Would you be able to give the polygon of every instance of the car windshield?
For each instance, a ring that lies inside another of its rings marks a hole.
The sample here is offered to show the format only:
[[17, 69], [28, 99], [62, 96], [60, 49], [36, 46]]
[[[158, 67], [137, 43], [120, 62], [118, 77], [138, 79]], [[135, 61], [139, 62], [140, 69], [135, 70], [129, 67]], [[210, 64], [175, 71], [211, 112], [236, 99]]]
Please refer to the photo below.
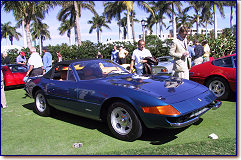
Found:
[[129, 72], [119, 65], [107, 60], [92, 60], [90, 61], [86, 61], [76, 62], [74, 65], [74, 67], [78, 74], [80, 80], [87, 80], [100, 78], [104, 78], [104, 77], [120, 75], [125, 74], [129, 74]]
[[158, 61], [161, 62], [168, 62], [173, 60], [173, 58], [171, 57], [162, 57], [158, 58]]
[[11, 65], [13, 66], [9, 66], [9, 70], [10, 69], [12, 73], [21, 72], [27, 72], [28, 71], [27, 66], [17, 65]]

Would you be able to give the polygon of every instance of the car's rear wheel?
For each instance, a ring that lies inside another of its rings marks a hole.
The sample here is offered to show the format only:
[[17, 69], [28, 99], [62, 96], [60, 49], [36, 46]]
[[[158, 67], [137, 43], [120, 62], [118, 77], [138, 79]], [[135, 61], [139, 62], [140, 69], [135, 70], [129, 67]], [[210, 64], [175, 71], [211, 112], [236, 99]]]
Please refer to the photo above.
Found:
[[109, 107], [107, 117], [107, 122], [110, 129], [114, 136], [118, 138], [119, 139], [126, 141], [133, 141], [140, 137], [142, 133], [142, 126], [140, 121], [138, 117], [129, 104], [128, 104], [124, 102], [115, 102]]
[[44, 92], [42, 90], [38, 90], [35, 95], [35, 105], [34, 109], [36, 113], [42, 116], [49, 116], [50, 114], [50, 107], [47, 103], [47, 101], [45, 97]]
[[230, 88], [228, 83], [224, 78], [220, 77], [214, 77], [210, 79], [209, 79], [206, 84], [207, 87], [216, 95], [218, 99], [225, 100], [229, 98], [230, 92]]

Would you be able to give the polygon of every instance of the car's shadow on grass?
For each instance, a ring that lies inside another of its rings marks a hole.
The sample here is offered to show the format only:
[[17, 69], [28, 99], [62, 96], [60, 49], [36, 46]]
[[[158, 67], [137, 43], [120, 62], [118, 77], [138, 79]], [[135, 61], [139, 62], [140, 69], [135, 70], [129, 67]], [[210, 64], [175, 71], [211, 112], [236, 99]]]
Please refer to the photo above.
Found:
[[[172, 129], [167, 129], [163, 128], [157, 129], [148, 129], [146, 128], [140, 140], [146, 141], [150, 141], [150, 144], [155, 145], [161, 145], [169, 142], [174, 140], [178, 138], [178, 136], [177, 135], [182, 132], [189, 128], [191, 126], [187, 126], [187, 127]], [[193, 124], [194, 125], [199, 125], [203, 120], [201, 117], [198, 121]]]
[[[107, 123], [103, 122], [101, 122], [87, 118], [75, 115], [61, 111], [54, 109], [52, 114], [51, 115], [52, 118], [66, 122], [72, 124], [82, 127], [90, 129], [97, 130], [102, 133], [111, 137], [115, 138], [110, 131], [107, 125]], [[150, 129], [144, 128], [142, 136], [137, 140], [145, 141], [149, 141], [151, 145], [161, 145], [167, 143], [176, 139], [178, 134], [182, 132], [188, 128], [189, 127], [183, 127], [185, 128], [175, 129]], [[23, 105], [24, 108], [31, 110], [33, 110], [35, 104], [34, 103], [31, 103]], [[198, 125], [198, 123], [201, 123], [202, 119], [199, 119], [201, 120], [197, 122], [193, 125]], [[36, 116], [38, 116], [37, 114], [36, 112]]]

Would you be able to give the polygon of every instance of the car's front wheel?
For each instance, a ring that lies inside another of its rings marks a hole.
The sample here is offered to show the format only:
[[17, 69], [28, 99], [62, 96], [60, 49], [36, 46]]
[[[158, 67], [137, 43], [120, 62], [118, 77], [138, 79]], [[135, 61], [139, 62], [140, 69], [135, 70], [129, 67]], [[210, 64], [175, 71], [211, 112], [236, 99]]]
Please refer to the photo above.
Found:
[[140, 137], [142, 133], [142, 125], [138, 117], [130, 105], [124, 102], [115, 102], [109, 107], [107, 117], [107, 122], [109, 127], [111, 131], [114, 135], [116, 137], [119, 139], [126, 141], [133, 141]]
[[230, 88], [228, 83], [224, 78], [220, 77], [214, 77], [210, 79], [209, 79], [206, 84], [207, 87], [216, 95], [218, 99], [225, 100], [229, 98], [230, 92]]
[[49, 116], [50, 114], [50, 107], [47, 103], [45, 96], [42, 90], [38, 90], [35, 95], [35, 105], [34, 109], [36, 113], [42, 116]]

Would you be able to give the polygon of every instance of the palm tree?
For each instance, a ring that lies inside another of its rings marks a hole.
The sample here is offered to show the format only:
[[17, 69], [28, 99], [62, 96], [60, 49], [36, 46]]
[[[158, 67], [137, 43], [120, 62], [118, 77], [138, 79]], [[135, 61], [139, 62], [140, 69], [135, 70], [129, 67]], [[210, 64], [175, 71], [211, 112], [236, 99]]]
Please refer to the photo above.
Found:
[[202, 15], [204, 15], [211, 11], [212, 9], [214, 16], [214, 36], [216, 40], [217, 38], [217, 21], [216, 10], [216, 6], [217, 8], [221, 14], [222, 17], [225, 17], [223, 9], [224, 2], [222, 1], [205, 1], [204, 7], [203, 7], [202, 11]]
[[205, 2], [201, 1], [189, 1], [190, 6], [191, 5], [188, 9], [189, 11], [189, 8], [193, 8], [196, 14], [196, 25], [197, 35], [199, 35], [200, 31], [199, 30], [200, 22], [199, 13], [204, 6], [205, 4]]
[[[1, 1], [1, 6], [3, 6], [4, 10], [7, 12], [13, 11], [15, 19], [18, 21], [18, 26], [23, 26], [26, 33], [27, 45], [30, 50], [32, 47], [31, 40], [30, 25], [31, 21], [37, 19], [37, 18], [44, 19], [45, 13], [47, 13], [49, 9], [55, 5], [55, 2], [45, 1]], [[24, 35], [25, 35], [24, 31], [23, 34]]]
[[78, 45], [81, 45], [81, 36], [80, 29], [79, 18], [81, 17], [81, 13], [82, 9], [86, 9], [90, 10], [93, 14], [96, 14], [96, 12], [94, 8], [95, 4], [93, 1], [64, 1], [60, 3], [62, 7], [62, 8], [57, 17], [58, 17], [59, 20], [63, 22], [67, 20], [68, 17], [70, 21], [70, 23], [73, 23], [74, 21], [75, 26], [75, 30], [76, 40]]
[[19, 37], [23, 36], [18, 32], [16, 31], [16, 27], [14, 27], [10, 26], [11, 22], [6, 22], [8, 23], [1, 24], [1, 41], [3, 37], [4, 38], [6, 39], [6, 45], [8, 45], [8, 39], [10, 40], [11, 44], [12, 46], [13, 44], [13, 38], [17, 38], [15, 39], [19, 40]]
[[180, 14], [181, 11], [181, 9], [182, 3], [180, 1], [169, 1], [171, 5], [172, 11], [172, 20], [173, 34], [173, 38], [176, 39], [176, 19], [175, 6]]
[[148, 17], [147, 21], [150, 26], [151, 29], [152, 27], [156, 22], [156, 29], [157, 27], [157, 23], [159, 23], [160, 31], [160, 37], [162, 38], [163, 25], [165, 28], [166, 26], [166, 25], [163, 20], [165, 19], [164, 15], [166, 14], [167, 16], [171, 18], [171, 11], [172, 11], [170, 7], [170, 2], [168, 1], [152, 1], [154, 2], [149, 2], [149, 4], [154, 12], [155, 12], [155, 18], [152, 14]]
[[32, 24], [31, 22], [30, 28], [31, 26], [30, 31], [32, 33], [32, 37], [34, 40], [37, 39], [39, 40], [39, 46], [40, 56], [42, 53], [43, 40], [47, 39], [51, 39], [50, 34], [50, 32], [48, 30], [49, 26], [45, 23], [43, 23], [42, 24], [41, 19], [36, 19]]
[[[182, 24], [189, 28], [193, 27], [192, 26], [192, 17], [188, 15], [187, 11], [188, 12], [189, 11], [189, 7], [185, 8], [182, 12], [178, 14], [176, 19], [177, 25], [177, 27], [180, 27]], [[199, 33], [198, 31], [197, 33]]]
[[212, 25], [214, 23], [213, 16], [213, 15], [209, 9], [209, 12], [208, 12], [200, 17], [200, 22], [203, 22], [200, 24], [204, 24], [202, 23], [206, 24], [204, 25], [206, 29], [206, 33], [205, 34], [207, 39], [208, 37], [207, 33], [209, 33], [207, 31], [208, 27], [207, 26], [208, 24]]
[[102, 31], [102, 27], [104, 27], [110, 29], [110, 27], [106, 24], [109, 23], [105, 20], [105, 16], [99, 16], [97, 13], [93, 18], [92, 16], [92, 20], [90, 20], [89, 19], [88, 24], [92, 24], [91, 29], [90, 27], [89, 33], [93, 33], [92, 32], [95, 28], [97, 31], [97, 41], [98, 43], [102, 42], [102, 35], [101, 37], [102, 33], [101, 35]]
[[139, 20], [135, 18], [135, 14], [134, 10], [132, 11], [131, 12], [131, 20], [130, 18], [131, 22], [132, 31], [133, 41], [135, 41], [135, 33], [134, 26], [134, 22], [141, 22]]
[[125, 40], [127, 36], [127, 17], [123, 17], [118, 23], [118, 26], [119, 24], [122, 28], [123, 26], [123, 32], [124, 36], [123, 34]]
[[74, 28], [74, 24], [69, 21], [71, 20], [66, 20], [66, 21], [61, 23], [61, 26], [57, 29], [60, 31], [60, 35], [66, 34], [65, 33], [67, 30], [67, 36], [69, 39], [70, 46], [72, 46], [71, 35], [71, 29]]
[[114, 2], [105, 2], [104, 5], [104, 14], [108, 21], [110, 21], [114, 18], [118, 21], [117, 23], [119, 27], [119, 40], [122, 40], [121, 27], [121, 13], [124, 9], [124, 7], [120, 1], [116, 1]]
[[131, 30], [130, 27], [131, 29], [130, 22], [130, 12], [133, 11], [133, 1], [122, 1], [122, 3], [125, 7], [127, 11], [127, 31], [128, 39], [131, 39]]
[[[104, 4], [105, 8], [105, 9], [104, 13], [108, 20], [110, 20], [115, 17], [118, 18], [118, 23], [119, 25], [121, 24], [120, 19], [121, 21], [120, 13], [125, 10], [127, 11], [127, 34], [128, 39], [131, 39], [131, 24], [130, 24], [132, 21], [132, 25], [134, 28], [134, 21], [129, 19], [132, 13], [133, 15], [133, 4], [134, 2], [138, 2], [138, 5], [142, 7], [145, 10], [151, 12], [154, 16], [154, 12], [152, 11], [150, 6], [146, 2], [142, 1], [117, 1], [115, 2], [108, 2]], [[120, 36], [120, 26], [119, 27], [119, 38]], [[133, 34], [134, 36], [134, 33]]]
[[227, 1], [226, 0], [225, 5], [230, 7], [230, 14], [231, 12], [230, 17], [230, 26], [231, 32], [233, 35], [233, 23], [232, 25], [233, 17], [233, 7], [236, 8], [236, 1]]

